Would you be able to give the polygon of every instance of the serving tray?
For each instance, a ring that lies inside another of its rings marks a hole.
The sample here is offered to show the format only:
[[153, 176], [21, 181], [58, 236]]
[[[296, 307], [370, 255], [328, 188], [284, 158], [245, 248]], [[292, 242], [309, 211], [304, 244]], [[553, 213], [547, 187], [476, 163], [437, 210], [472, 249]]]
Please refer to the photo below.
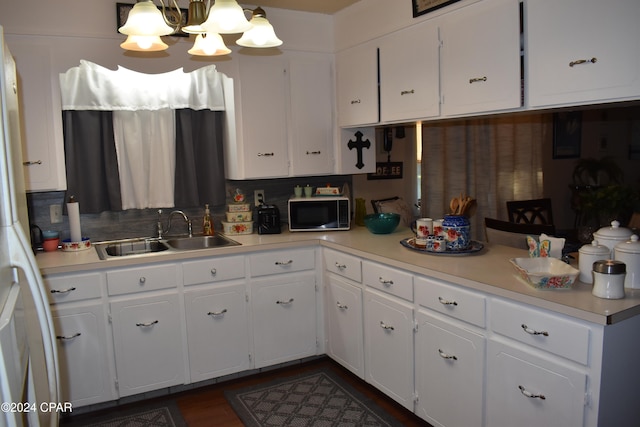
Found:
[[404, 246], [415, 251], [432, 255], [449, 256], [466, 256], [474, 254], [482, 250], [485, 246], [480, 242], [471, 240], [471, 245], [468, 249], [456, 251], [449, 251], [439, 252], [415, 246], [415, 237], [411, 237], [401, 240], [400, 243]]

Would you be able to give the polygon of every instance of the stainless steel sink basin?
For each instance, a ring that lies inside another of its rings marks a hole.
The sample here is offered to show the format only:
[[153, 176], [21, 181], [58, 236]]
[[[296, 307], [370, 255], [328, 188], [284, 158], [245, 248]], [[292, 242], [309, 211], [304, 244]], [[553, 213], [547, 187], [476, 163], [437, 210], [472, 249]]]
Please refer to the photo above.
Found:
[[165, 251], [170, 248], [163, 242], [157, 239], [151, 238], [133, 238], [113, 241], [101, 242], [94, 245], [100, 258], [104, 260], [110, 257], [116, 257], [140, 255]]
[[220, 234], [216, 234], [212, 236], [201, 236], [178, 238], [173, 238], [166, 241], [166, 244], [170, 247], [177, 250], [190, 250], [205, 249], [219, 247], [240, 245], [241, 244]]

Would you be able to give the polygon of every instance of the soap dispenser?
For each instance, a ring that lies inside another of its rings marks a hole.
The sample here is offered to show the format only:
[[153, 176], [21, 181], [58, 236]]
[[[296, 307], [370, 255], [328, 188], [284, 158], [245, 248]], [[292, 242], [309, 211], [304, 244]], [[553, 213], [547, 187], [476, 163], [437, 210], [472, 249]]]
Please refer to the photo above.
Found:
[[205, 204], [205, 211], [203, 219], [203, 235], [208, 236], [213, 236], [214, 234], [214, 230], [213, 223], [211, 217], [209, 206], [208, 204]]

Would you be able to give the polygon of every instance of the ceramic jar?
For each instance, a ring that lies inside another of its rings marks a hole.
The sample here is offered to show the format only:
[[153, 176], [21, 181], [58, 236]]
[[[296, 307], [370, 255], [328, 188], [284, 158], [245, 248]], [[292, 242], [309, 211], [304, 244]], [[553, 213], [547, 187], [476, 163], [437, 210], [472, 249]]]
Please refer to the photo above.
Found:
[[578, 265], [579, 263], [579, 280], [585, 283], [589, 284], [593, 283], [593, 279], [592, 270], [594, 262], [601, 260], [605, 260], [610, 258], [610, 249], [604, 245], [600, 245], [597, 240], [593, 240], [590, 244], [583, 245], [579, 250]]
[[442, 225], [447, 251], [459, 251], [468, 249], [471, 245], [470, 221], [465, 215], [445, 215]]
[[619, 299], [624, 298], [624, 282], [626, 274], [626, 265], [622, 262], [614, 260], [600, 260], [593, 263], [593, 287], [592, 294], [597, 297], [607, 299]]
[[610, 227], [605, 227], [601, 228], [593, 234], [594, 239], [610, 249], [610, 259], [613, 259], [614, 255], [614, 248], [617, 243], [624, 242], [630, 239], [631, 235], [633, 234], [631, 230], [627, 228], [621, 227], [619, 221], [612, 221]]
[[640, 242], [638, 236], [635, 234], [631, 236], [630, 240], [616, 244], [614, 251], [614, 259], [626, 263], [626, 275], [624, 283], [624, 288], [639, 289], [640, 287]]

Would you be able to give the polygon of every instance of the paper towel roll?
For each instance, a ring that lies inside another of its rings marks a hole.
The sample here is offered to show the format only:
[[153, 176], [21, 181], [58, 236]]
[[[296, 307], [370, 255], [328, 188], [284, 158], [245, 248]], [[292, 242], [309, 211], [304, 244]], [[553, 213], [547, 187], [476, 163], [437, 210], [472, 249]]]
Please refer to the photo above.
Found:
[[82, 237], [80, 221], [79, 206], [78, 202], [68, 202], [67, 205], [67, 210], [69, 219], [70, 233], [70, 238], [71, 242], [82, 242]]

